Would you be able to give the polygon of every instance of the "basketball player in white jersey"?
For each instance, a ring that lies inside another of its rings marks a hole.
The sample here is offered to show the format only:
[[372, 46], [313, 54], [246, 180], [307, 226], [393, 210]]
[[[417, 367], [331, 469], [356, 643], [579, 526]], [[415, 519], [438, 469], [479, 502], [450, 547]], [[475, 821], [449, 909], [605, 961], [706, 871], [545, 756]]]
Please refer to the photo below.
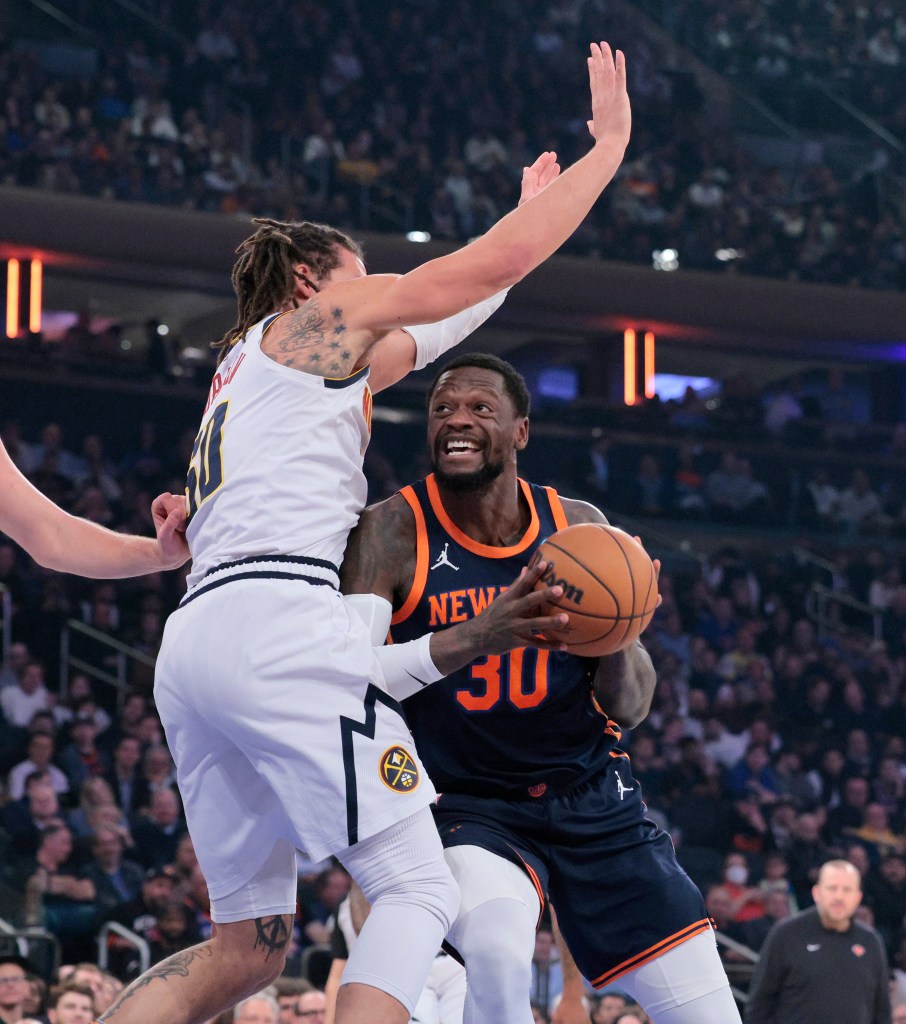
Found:
[[[350, 955], [337, 1002], [336, 1024], [402, 1024], [408, 1019], [443, 937], [458, 909], [458, 890], [447, 867], [429, 809], [434, 797], [397, 704], [386, 692], [367, 628], [340, 598], [337, 567], [367, 493], [361, 463], [369, 434], [370, 396], [457, 343], [499, 304], [501, 293], [545, 260], [577, 229], [621, 162], [631, 129], [623, 55], [593, 43], [588, 61], [592, 105], [592, 150], [557, 178], [548, 155], [535, 169], [554, 180], [468, 247], [399, 276], [367, 276], [356, 243], [329, 227], [267, 222], [243, 245], [232, 277], [240, 304], [199, 430], [188, 477], [189, 543], [195, 561], [186, 598], [167, 624], [157, 667], [155, 697], [175, 760], [190, 831], [209, 887], [215, 931], [210, 940], [166, 959], [133, 983], [100, 1019], [118, 1024], [185, 1024], [203, 1021], [271, 982], [283, 969], [296, 897], [295, 846], [317, 860], [334, 853], [350, 871], [374, 908]], [[538, 618], [541, 630], [559, 620]], [[414, 336], [401, 328], [421, 324]]]
[[155, 499], [152, 509], [157, 539], [121, 534], [67, 513], [38, 491], [20, 472], [0, 441], [0, 531], [22, 547], [41, 565], [54, 570], [92, 578], [127, 578], [175, 568], [187, 562], [189, 552], [183, 531], [185, 521], [185, 503], [180, 497], [164, 494]]

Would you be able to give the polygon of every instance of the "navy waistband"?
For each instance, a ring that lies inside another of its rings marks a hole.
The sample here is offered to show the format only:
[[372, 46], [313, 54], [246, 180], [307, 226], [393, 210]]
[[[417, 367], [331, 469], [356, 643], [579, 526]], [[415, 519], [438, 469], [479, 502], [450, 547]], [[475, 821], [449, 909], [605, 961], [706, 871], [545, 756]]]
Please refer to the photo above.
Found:
[[329, 561], [301, 556], [279, 555], [253, 556], [222, 564], [211, 569], [194, 585], [190, 588], [180, 603], [180, 608], [198, 597], [229, 582], [241, 579], [284, 579], [299, 580], [314, 585], [328, 586], [335, 590], [339, 590], [339, 568]]

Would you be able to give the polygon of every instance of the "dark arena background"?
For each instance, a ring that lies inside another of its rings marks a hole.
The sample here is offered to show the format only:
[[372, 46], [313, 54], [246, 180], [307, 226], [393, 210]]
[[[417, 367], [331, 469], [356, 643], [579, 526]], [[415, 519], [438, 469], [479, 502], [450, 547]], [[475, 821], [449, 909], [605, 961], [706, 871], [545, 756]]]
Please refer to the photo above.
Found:
[[[810, 905], [818, 865], [845, 857], [864, 873], [860, 919], [880, 932], [889, 958], [894, 1006], [906, 1002], [906, 20], [902, 4], [854, 0], [386, 0], [271, 0], [11, 0], [0, 7], [0, 435], [21, 472], [64, 509], [116, 529], [153, 535], [149, 500], [161, 490], [180, 492], [215, 361], [210, 347], [236, 319], [229, 267], [253, 216], [330, 222], [363, 242], [370, 272], [403, 272], [482, 233], [516, 203], [522, 169], [547, 148], [566, 166], [590, 147], [584, 56], [590, 39], [608, 39], [627, 53], [634, 136], [618, 176], [563, 250], [514, 288], [502, 309], [463, 346], [504, 356], [526, 376], [533, 398], [532, 432], [520, 473], [595, 504], [662, 560], [662, 604], [643, 638], [660, 677], [650, 716], [622, 739], [652, 818], [672, 835], [680, 862], [705, 894], [735, 996], [743, 1009], [758, 952], [772, 923]], [[163, 623], [185, 590], [185, 571], [104, 584], [49, 572], [0, 535], [0, 953], [26, 956], [34, 1000], [3, 1024], [44, 1017], [46, 986], [81, 970], [101, 1009], [144, 967], [211, 934], [205, 886], [192, 854], [151, 689]], [[424, 396], [431, 367], [378, 396], [366, 466], [371, 502], [426, 474]], [[299, 861], [299, 901], [292, 950], [278, 994], [325, 983], [337, 906], [350, 884], [341, 867]], [[557, 999], [558, 968], [538, 945], [536, 1020], [547, 1021]], [[25, 776], [50, 763], [57, 793], [43, 801], [25, 793]], [[39, 676], [40, 705], [3, 698]], [[608, 1007], [588, 988], [594, 1024], [611, 1024]], [[55, 893], [41, 881], [47, 871], [73, 880]], [[77, 882], [96, 879], [90, 900]]]

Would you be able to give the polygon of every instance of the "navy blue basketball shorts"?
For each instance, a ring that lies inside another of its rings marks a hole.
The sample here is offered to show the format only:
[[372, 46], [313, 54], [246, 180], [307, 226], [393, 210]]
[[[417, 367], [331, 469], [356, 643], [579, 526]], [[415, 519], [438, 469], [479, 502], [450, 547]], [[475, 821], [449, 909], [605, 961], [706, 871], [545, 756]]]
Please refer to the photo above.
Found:
[[467, 845], [479, 846], [520, 866], [532, 880], [543, 906], [546, 896], [553, 903], [561, 931], [583, 976], [599, 989], [711, 927], [701, 893], [678, 864], [670, 836], [647, 819], [637, 780], [630, 781], [628, 761], [614, 759], [614, 764], [605, 772], [568, 790], [537, 799], [512, 800], [443, 793], [434, 808], [435, 818], [444, 848]]

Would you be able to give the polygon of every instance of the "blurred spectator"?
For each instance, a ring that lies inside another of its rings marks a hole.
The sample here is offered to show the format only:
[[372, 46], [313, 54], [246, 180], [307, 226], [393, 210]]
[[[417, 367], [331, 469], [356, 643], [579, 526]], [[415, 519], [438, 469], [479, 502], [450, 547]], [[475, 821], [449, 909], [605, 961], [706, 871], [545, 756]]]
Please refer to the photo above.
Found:
[[316, 877], [312, 896], [306, 899], [304, 893], [301, 900], [302, 926], [307, 942], [314, 943], [325, 943], [329, 941], [330, 933], [339, 906], [349, 892], [351, 883], [350, 877], [342, 867], [337, 865], [327, 868]]
[[118, 805], [127, 815], [136, 813], [140, 809], [148, 805], [150, 798], [149, 784], [140, 767], [141, 759], [141, 746], [139, 740], [133, 736], [125, 735], [119, 741], [113, 751], [112, 764], [107, 770], [104, 777], [110, 786]]
[[303, 992], [298, 996], [295, 1009], [296, 1019], [304, 1024], [323, 1024], [326, 1018], [327, 1004], [325, 993], [316, 989]]
[[563, 985], [562, 973], [552, 932], [541, 927], [535, 934], [535, 947], [532, 959], [531, 976], [531, 1002], [547, 1010], [562, 991]]
[[125, 812], [116, 804], [112, 789], [103, 777], [92, 776], [85, 779], [79, 790], [79, 805], [67, 813], [67, 821], [77, 837], [82, 838], [90, 836], [102, 825], [115, 827], [120, 834], [125, 844], [131, 847], [132, 841]]
[[170, 906], [177, 894], [178, 880], [175, 873], [165, 868], [151, 868], [144, 874], [139, 894], [131, 899], [122, 902], [110, 910], [108, 919], [117, 921], [143, 938], [150, 940], [156, 926], [158, 915], [162, 913]]
[[23, 861], [21, 868], [25, 898], [24, 918], [28, 924], [47, 928], [61, 940], [65, 958], [70, 959], [81, 951], [90, 949], [93, 932], [95, 887], [93, 882], [74, 866], [71, 860], [73, 852], [73, 836], [64, 824], [55, 824], [46, 828], [41, 834], [37, 851], [32, 859]]
[[597, 1006], [592, 1013], [593, 1024], [613, 1024], [626, 1009], [628, 1000], [620, 993], [606, 992], [601, 995]]
[[729, 911], [730, 919], [737, 923], [748, 922], [761, 915], [764, 909], [764, 895], [759, 887], [749, 884], [750, 868], [744, 855], [740, 853], [729, 853], [725, 859], [721, 887], [731, 900]]
[[750, 461], [729, 451], [724, 455], [720, 468], [713, 471], [706, 477], [706, 492], [713, 515], [721, 521], [738, 523], [764, 521], [769, 509], [769, 498], [767, 489], [763, 483], [754, 479]]
[[0, 1019], [6, 1024], [16, 1024], [24, 1018], [24, 1006], [28, 996], [27, 975], [33, 969], [27, 960], [17, 955], [2, 955], [0, 959]]
[[50, 709], [51, 705], [50, 695], [45, 685], [44, 667], [41, 662], [33, 660], [26, 664], [15, 684], [5, 687], [0, 693], [0, 709], [8, 722], [14, 726], [26, 727], [36, 712]]
[[44, 733], [35, 733], [29, 738], [27, 759], [14, 766], [10, 771], [7, 783], [7, 795], [12, 800], [21, 800], [25, 794], [26, 779], [35, 772], [47, 773], [55, 792], [60, 795], [68, 793], [70, 786], [67, 777], [53, 762], [54, 752], [54, 741], [52, 736]]
[[[167, 748], [158, 740], [147, 747], [142, 760], [142, 774], [148, 790], [151, 795], [164, 790], [176, 790], [176, 771], [172, 758]], [[141, 735], [149, 718], [144, 716], [138, 727], [139, 735]], [[150, 720], [152, 725], [157, 721], [152, 715]]]
[[785, 886], [781, 884], [767, 890], [764, 895], [764, 911], [762, 915], [753, 918], [746, 923], [744, 931], [746, 945], [758, 953], [761, 949], [768, 934], [775, 924], [790, 917], [793, 912], [789, 893]]
[[279, 1006], [276, 1001], [271, 995], [264, 993], [259, 993], [248, 998], [237, 1004], [233, 1012], [233, 1019], [236, 1024], [278, 1024], [279, 1018]]
[[85, 868], [85, 877], [93, 883], [95, 890], [95, 906], [99, 920], [103, 921], [108, 913], [120, 905], [135, 900], [140, 892], [144, 875], [140, 867], [132, 861], [123, 858], [124, 844], [120, 830], [110, 826], [100, 826], [95, 832], [91, 841], [91, 859]]
[[13, 642], [9, 646], [0, 669], [0, 689], [13, 685], [18, 685], [22, 674], [31, 657], [28, 647], [24, 642]]
[[60, 752], [59, 762], [69, 780], [71, 789], [78, 790], [87, 779], [102, 776], [108, 767], [106, 759], [98, 748], [96, 742], [98, 727], [93, 713], [80, 708], [70, 726], [71, 743]]
[[92, 989], [84, 985], [68, 984], [53, 989], [48, 1002], [47, 1015], [50, 1024], [91, 1024], [97, 1011]]
[[160, 962], [173, 954], [196, 944], [200, 938], [194, 916], [179, 897], [175, 897], [158, 912], [156, 923], [150, 934], [151, 964]]
[[174, 789], [165, 788], [152, 793], [150, 808], [146, 812], [135, 817], [132, 824], [132, 834], [135, 841], [136, 855], [145, 867], [158, 869], [173, 862], [178, 842], [185, 831], [185, 824], [181, 818], [179, 799]]
[[877, 492], [872, 489], [868, 473], [863, 469], [857, 469], [853, 471], [850, 485], [841, 492], [836, 516], [837, 522], [847, 531], [853, 534], [880, 529], [884, 521], [882, 502]]

